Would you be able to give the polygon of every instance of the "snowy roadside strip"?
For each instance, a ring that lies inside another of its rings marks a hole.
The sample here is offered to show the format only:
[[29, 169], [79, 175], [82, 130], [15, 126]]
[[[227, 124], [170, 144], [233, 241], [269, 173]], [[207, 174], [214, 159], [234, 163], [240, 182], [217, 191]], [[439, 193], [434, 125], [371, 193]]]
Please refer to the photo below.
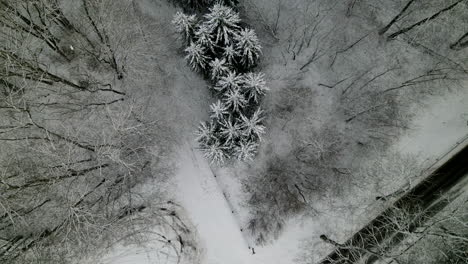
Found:
[[[172, 22], [186, 45], [186, 60], [193, 70], [202, 74], [210, 83], [210, 90], [218, 100], [210, 105], [210, 120], [201, 123], [196, 134], [198, 143], [203, 155], [213, 163], [220, 165], [232, 158], [242, 161], [254, 160], [262, 136], [265, 132], [264, 119], [264, 112], [260, 107], [261, 99], [268, 90], [262, 73], [253, 72], [261, 53], [261, 46], [254, 30], [241, 26], [241, 20], [238, 13], [229, 6], [218, 3], [224, 1], [220, 1], [208, 9], [207, 13], [200, 19], [194, 14], [190, 15], [179, 12], [175, 15]], [[225, 4], [234, 5], [233, 1], [225, 1]]]

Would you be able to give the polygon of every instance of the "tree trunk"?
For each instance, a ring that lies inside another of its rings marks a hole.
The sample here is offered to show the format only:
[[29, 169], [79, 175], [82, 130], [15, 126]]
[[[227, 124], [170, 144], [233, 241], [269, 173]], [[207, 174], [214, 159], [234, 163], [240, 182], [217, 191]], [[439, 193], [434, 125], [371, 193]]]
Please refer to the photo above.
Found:
[[450, 48], [457, 51], [465, 48], [468, 47], [468, 32], [467, 32], [454, 43], [451, 46], [450, 44]]
[[442, 14], [448, 11], [449, 11], [455, 7], [460, 3], [466, 0], [459, 0], [453, 4], [443, 9], [429, 17], [423, 19], [417, 22], [410, 26], [404, 28], [392, 34], [386, 39], [391, 40], [392, 40], [396, 38], [396, 37], [409, 31], [416, 27], [420, 26], [430, 21], [435, 19]]
[[396, 22], [400, 19], [400, 18], [406, 11], [411, 5], [415, 0], [410, 0], [405, 6], [400, 13], [393, 18], [387, 25], [380, 30], [378, 31], [379, 35], [382, 35], [387, 32], [390, 27]]

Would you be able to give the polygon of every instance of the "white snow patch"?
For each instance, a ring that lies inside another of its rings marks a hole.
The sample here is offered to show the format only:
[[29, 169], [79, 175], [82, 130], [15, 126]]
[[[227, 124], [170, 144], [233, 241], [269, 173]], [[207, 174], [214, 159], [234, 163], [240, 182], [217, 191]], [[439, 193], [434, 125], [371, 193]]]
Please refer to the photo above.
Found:
[[180, 170], [177, 176], [178, 192], [176, 195], [180, 204], [186, 209], [188, 214], [197, 230], [200, 235], [201, 245], [205, 250], [205, 259], [204, 264], [243, 264], [252, 263], [251, 253], [247, 242], [242, 235], [238, 224], [233, 216], [225, 199], [206, 160], [191, 146], [189, 144], [180, 151]]
[[[193, 224], [197, 229], [204, 252], [203, 264], [292, 264], [299, 251], [302, 240], [307, 237], [308, 233], [304, 231], [310, 228], [312, 223], [308, 222], [303, 224], [299, 220], [289, 224], [281, 237], [272, 244], [262, 247], [254, 248], [256, 254], [252, 254], [250, 237], [245, 230], [241, 231], [242, 225], [237, 210], [239, 206], [238, 201], [239, 197], [229, 196], [227, 200], [221, 186], [227, 187], [217, 179], [205, 158], [189, 143], [180, 150], [180, 170], [176, 177], [178, 187], [176, 196], [178, 201], [186, 210]], [[241, 195], [240, 184], [233, 184], [234, 190], [229, 187], [230, 194]]]
[[403, 136], [395, 146], [399, 150], [403, 153], [413, 154], [417, 155], [421, 158], [431, 162], [448, 151], [463, 139], [468, 133], [468, 92], [464, 91], [459, 93], [448, 94], [443, 97], [434, 97], [427, 103], [431, 107], [427, 107], [417, 114], [412, 125], [413, 129]]

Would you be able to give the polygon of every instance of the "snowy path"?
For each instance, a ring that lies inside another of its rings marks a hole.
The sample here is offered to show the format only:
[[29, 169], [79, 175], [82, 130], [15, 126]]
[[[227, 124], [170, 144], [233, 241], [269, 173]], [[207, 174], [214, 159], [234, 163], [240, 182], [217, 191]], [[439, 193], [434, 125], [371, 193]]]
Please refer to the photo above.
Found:
[[180, 167], [177, 176], [178, 193], [176, 195], [181, 205], [185, 208], [193, 223], [197, 228], [205, 255], [203, 264], [239, 264], [260, 263], [255, 261], [246, 241], [241, 232], [238, 224], [230, 209], [229, 205], [217, 183], [207, 162], [203, 157], [187, 143], [184, 148], [179, 151], [180, 157]]

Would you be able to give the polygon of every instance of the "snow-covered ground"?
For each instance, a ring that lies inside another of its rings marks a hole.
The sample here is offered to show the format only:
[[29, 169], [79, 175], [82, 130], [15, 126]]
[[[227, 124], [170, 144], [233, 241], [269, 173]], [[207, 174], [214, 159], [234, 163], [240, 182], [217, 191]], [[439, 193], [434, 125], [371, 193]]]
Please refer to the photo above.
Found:
[[[297, 225], [291, 225], [287, 230], [274, 244], [260, 248], [251, 248], [252, 244], [246, 231], [241, 231], [242, 227], [237, 214], [233, 209], [220, 186], [219, 179], [215, 178], [209, 163], [194, 146], [194, 141], [182, 145], [178, 151], [179, 169], [174, 179], [177, 187], [173, 190], [176, 201], [185, 208], [189, 219], [197, 230], [199, 237], [200, 264], [270, 264], [279, 263], [283, 264], [294, 263], [294, 259], [300, 248], [301, 239], [307, 235], [304, 231], [305, 225], [297, 222]], [[171, 259], [167, 260], [157, 247], [149, 243], [144, 247], [133, 245], [129, 246], [117, 245], [99, 260], [100, 264], [136, 264], [171, 263]], [[193, 263], [189, 261], [183, 263]]]
[[[394, 146], [394, 150], [416, 156], [428, 166], [444, 155], [463, 140], [465, 140], [468, 133], [468, 104], [468, 92], [460, 92], [441, 98], [434, 98], [428, 103], [430, 107], [422, 108], [416, 115], [410, 129]], [[346, 226], [360, 226], [359, 220], [367, 217], [365, 216], [328, 222], [326, 221], [335, 216], [330, 211], [328, 215], [313, 218], [303, 217], [291, 220], [278, 240], [267, 246], [256, 248], [256, 255], [249, 258], [249, 262], [240, 263], [252, 263], [291, 264], [300, 261], [303, 249], [312, 252], [316, 249], [306, 246], [315, 245], [311, 240], [320, 244], [319, 235], [331, 229], [347, 229]], [[221, 192], [225, 193], [229, 202], [234, 206], [225, 210], [229, 210], [234, 207], [234, 214], [227, 214], [231, 217], [236, 217], [236, 224], [240, 221], [241, 225], [245, 224], [238, 218], [246, 220], [247, 209], [243, 204], [244, 199], [241, 184], [236, 176], [224, 169], [217, 169], [217, 180], [215, 180], [210, 170], [206, 169], [211, 178], [213, 184], [217, 184], [221, 188], [219, 197], [224, 198]], [[231, 244], [226, 259], [230, 259], [230, 255], [236, 252]], [[217, 239], [201, 232], [203, 240]], [[225, 235], [235, 237], [229, 230], [224, 230]], [[190, 200], [190, 192], [187, 192], [183, 197]], [[198, 161], [207, 164], [201, 156]], [[201, 216], [202, 220], [210, 222], [208, 218]], [[207, 253], [210, 253], [210, 244], [207, 244]], [[243, 235], [249, 240], [249, 234]], [[361, 212], [365, 214], [366, 208]], [[222, 202], [227, 207], [228, 203]], [[245, 250], [241, 251], [243, 256]], [[195, 210], [187, 208], [190, 211]]]
[[176, 177], [178, 187], [176, 193], [177, 198], [181, 204], [187, 211], [200, 236], [201, 244], [203, 251], [206, 264], [216, 264], [220, 263], [233, 264], [252, 263], [250, 255], [249, 242], [245, 240], [239, 225], [230, 209], [221, 189], [220, 189], [207, 161], [194, 148], [191, 144], [187, 143], [180, 151], [180, 169]]
[[402, 152], [409, 153], [417, 155], [421, 158], [431, 161], [444, 153], [465, 138], [468, 134], [468, 92], [466, 91], [456, 92], [452, 94], [447, 94], [446, 96], [433, 98], [427, 103], [430, 107], [418, 110], [420, 111], [414, 119], [413, 128], [404, 135], [396, 145], [397, 149]]
[[[247, 213], [238, 211], [247, 209], [242, 207], [242, 198], [234, 196], [242, 196], [240, 183], [234, 178], [228, 178], [222, 173], [215, 178], [211, 166], [196, 148], [193, 142], [188, 141], [180, 147], [177, 155], [179, 162], [179, 168], [175, 178], [177, 186], [173, 191], [176, 199], [186, 210], [189, 219], [197, 229], [200, 243], [198, 246], [201, 253], [201, 264], [289, 264], [296, 263], [305, 245], [305, 240], [322, 231], [321, 221], [315, 222], [305, 218], [291, 220], [278, 240], [267, 246], [254, 248], [256, 254], [252, 254], [250, 237], [245, 230], [241, 231], [243, 224], [239, 216]], [[468, 134], [468, 104], [468, 93], [461, 93], [435, 100], [430, 107], [417, 114], [414, 123], [415, 128], [406, 134], [395, 147], [404, 152], [419, 154], [421, 158], [432, 161], [443, 154]], [[161, 254], [149, 245], [148, 248], [141, 248], [118, 246], [113, 249], [110, 254], [102, 258], [102, 263], [111, 264], [142, 264], [161, 263]], [[356, 224], [351, 221], [342, 221], [343, 224], [351, 225]], [[311, 252], [315, 248], [306, 248]], [[306, 245], [314, 245], [309, 241]]]
[[[300, 262], [304, 252], [313, 253], [315, 259], [307, 259], [312, 263], [328, 252], [329, 248], [319, 240], [319, 235], [333, 230], [348, 231], [343, 233], [343, 237], [357, 227], [364, 224], [363, 220], [370, 218], [372, 214], [366, 215], [367, 205], [355, 211], [353, 217], [342, 212], [326, 211], [315, 217], [307, 216], [297, 217], [288, 221], [279, 238], [269, 245], [261, 247], [254, 247], [255, 255], [252, 249], [253, 245], [251, 235], [243, 228], [248, 220], [249, 210], [245, 204], [246, 198], [242, 190], [241, 180], [246, 176], [233, 174], [230, 170], [211, 166], [195, 147], [191, 133], [199, 120], [197, 112], [205, 102], [199, 100], [194, 111], [186, 101], [180, 103], [180, 115], [187, 124], [182, 126], [186, 139], [180, 144], [174, 157], [178, 168], [174, 178], [173, 197], [186, 211], [187, 219], [195, 227], [199, 242], [200, 264], [291, 264]], [[468, 134], [468, 90], [461, 91], [441, 97], [433, 97], [416, 113], [410, 130], [394, 144], [392, 151], [418, 156], [426, 164], [430, 164], [450, 149]], [[161, 255], [157, 249], [150, 246], [146, 248], [119, 246], [112, 249], [110, 253], [102, 258], [102, 263], [111, 264], [140, 264], [161, 263]], [[176, 68], [181, 65], [177, 64], [171, 72], [174, 76], [175, 95], [181, 95], [188, 90], [197, 95], [197, 89], [205, 89], [199, 85], [190, 90], [184, 85], [190, 85], [190, 80], [182, 80], [183, 68], [180, 73]], [[165, 13], [168, 20], [173, 9], [167, 6], [157, 6], [148, 0], [141, 2], [145, 14], [150, 17]], [[198, 264], [197, 259], [186, 264]], [[324, 208], [336, 206], [324, 204]], [[189, 99], [179, 96], [182, 100]]]
[[252, 248], [252, 243], [249, 236], [243, 228], [238, 213], [230, 203], [237, 199], [230, 199], [222, 187], [222, 180], [219, 176], [215, 177], [211, 166], [195, 147], [192, 141], [182, 146], [179, 152], [180, 166], [176, 179], [177, 183], [176, 199], [186, 209], [190, 219], [198, 231], [202, 256], [202, 264], [249, 264], [292, 263], [300, 243], [300, 237], [304, 235], [303, 225], [298, 225], [290, 228], [288, 232], [272, 245], [260, 248]]

